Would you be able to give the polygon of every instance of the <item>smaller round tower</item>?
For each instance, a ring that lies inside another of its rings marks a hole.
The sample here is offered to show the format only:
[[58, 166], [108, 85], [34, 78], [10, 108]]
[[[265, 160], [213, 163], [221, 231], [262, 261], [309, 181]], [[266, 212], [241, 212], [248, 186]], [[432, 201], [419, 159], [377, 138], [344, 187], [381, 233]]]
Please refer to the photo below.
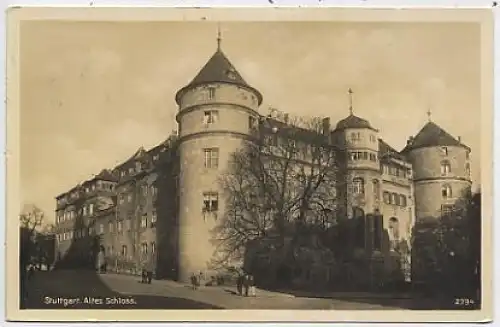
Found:
[[415, 212], [416, 219], [431, 217], [438, 218], [453, 206], [460, 197], [471, 187], [470, 164], [470, 148], [463, 144], [460, 139], [455, 138], [429, 119], [429, 121], [415, 137], [410, 137], [403, 152], [412, 163], [414, 172]]
[[350, 218], [360, 215], [360, 210], [365, 214], [373, 213], [379, 207], [381, 195], [380, 165], [378, 155], [379, 146], [378, 135], [378, 130], [372, 127], [368, 121], [353, 114], [352, 105], [352, 92], [349, 88], [349, 93], [351, 97], [350, 115], [337, 123], [335, 130], [333, 132], [333, 139], [343, 154], [338, 184], [339, 197], [344, 204], [345, 215]]

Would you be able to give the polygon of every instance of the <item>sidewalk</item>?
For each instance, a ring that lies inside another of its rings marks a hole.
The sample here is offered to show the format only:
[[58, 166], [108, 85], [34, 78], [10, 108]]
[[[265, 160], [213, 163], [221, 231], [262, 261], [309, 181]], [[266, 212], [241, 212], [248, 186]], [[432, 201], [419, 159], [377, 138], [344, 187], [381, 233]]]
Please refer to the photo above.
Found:
[[[339, 299], [410, 299], [412, 298], [410, 294], [402, 293], [380, 293], [358, 292], [317, 292], [297, 290], [267, 290], [257, 288], [256, 292], [259, 298], [296, 298]], [[235, 286], [226, 286], [222, 285], [220, 286], [200, 286], [197, 292], [221, 293], [227, 295], [236, 295], [237, 291]], [[156, 285], [163, 285], [170, 288], [190, 289], [192, 284], [168, 280], [161, 279], [152, 281]], [[129, 280], [131, 279], [138, 280], [141, 278], [137, 276], [110, 273], [104, 275], [109, 275], [119, 279]]]

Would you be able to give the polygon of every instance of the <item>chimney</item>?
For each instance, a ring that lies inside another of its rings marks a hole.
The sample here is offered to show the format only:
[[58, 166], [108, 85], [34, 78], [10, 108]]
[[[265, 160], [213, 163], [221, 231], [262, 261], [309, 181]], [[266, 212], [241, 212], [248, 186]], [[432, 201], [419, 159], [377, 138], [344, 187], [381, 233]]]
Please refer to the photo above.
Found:
[[289, 120], [289, 114], [287, 113], [285, 113], [283, 117], [284, 123], [287, 124], [288, 124]]
[[328, 135], [330, 131], [330, 117], [326, 117], [322, 119], [322, 124], [323, 134]]
[[414, 137], [412, 136], [410, 136], [407, 141], [407, 145], [411, 145], [413, 143], [414, 139]]
[[461, 143], [461, 136], [458, 136], [458, 142]]

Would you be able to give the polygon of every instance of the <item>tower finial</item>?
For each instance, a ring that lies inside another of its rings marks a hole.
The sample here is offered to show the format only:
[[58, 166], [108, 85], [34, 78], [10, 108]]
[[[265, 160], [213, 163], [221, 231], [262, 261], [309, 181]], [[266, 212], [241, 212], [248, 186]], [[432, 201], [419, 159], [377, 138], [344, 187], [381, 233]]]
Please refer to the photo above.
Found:
[[430, 107], [427, 112], [428, 120], [430, 123], [432, 121], [431, 117], [432, 113]]
[[221, 48], [221, 43], [222, 39], [221, 34], [220, 23], [218, 23], [217, 30], [217, 49], [220, 50]]
[[349, 97], [349, 110], [351, 116], [353, 113], [353, 92], [351, 88], [348, 89]]

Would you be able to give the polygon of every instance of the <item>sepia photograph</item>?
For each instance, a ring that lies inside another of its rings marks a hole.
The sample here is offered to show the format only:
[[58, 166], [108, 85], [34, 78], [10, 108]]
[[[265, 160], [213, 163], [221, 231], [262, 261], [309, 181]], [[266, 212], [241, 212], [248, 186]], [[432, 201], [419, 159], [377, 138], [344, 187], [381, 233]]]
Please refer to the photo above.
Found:
[[[491, 302], [491, 265], [492, 115], [492, 14], [483, 10], [415, 13], [387, 10], [370, 15], [360, 10], [283, 10], [281, 14], [268, 10], [209, 10], [164, 9], [162, 14], [138, 9], [106, 10], [18, 8], [8, 11], [8, 208], [8, 296], [13, 303], [7, 312], [14, 320], [68, 320], [106, 313], [115, 319], [246, 321], [265, 319], [299, 321], [317, 314], [324, 321], [370, 320], [407, 322], [425, 312], [429, 321], [437, 321], [440, 312], [465, 319], [488, 319]], [[268, 319], [260, 312], [285, 312]], [[155, 316], [142, 313], [142, 309], [155, 311]]]

